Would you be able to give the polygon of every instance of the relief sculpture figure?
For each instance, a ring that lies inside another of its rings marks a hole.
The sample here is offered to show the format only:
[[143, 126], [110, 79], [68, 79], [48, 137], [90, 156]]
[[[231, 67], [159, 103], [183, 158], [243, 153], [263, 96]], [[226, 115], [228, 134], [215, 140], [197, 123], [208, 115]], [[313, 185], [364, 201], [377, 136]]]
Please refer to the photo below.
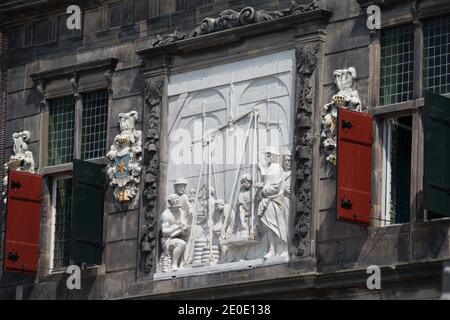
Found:
[[186, 222], [187, 218], [185, 213], [181, 208], [179, 196], [175, 194], [171, 194], [167, 199], [168, 207], [161, 215], [161, 224], [163, 255], [161, 258], [161, 272], [171, 271], [175, 271], [183, 265], [183, 261], [182, 257], [186, 246], [186, 240], [190, 227]]
[[264, 167], [260, 162], [259, 167], [263, 181], [259, 186], [260, 190], [258, 194], [259, 201], [258, 214], [263, 227], [264, 232], [267, 236], [269, 246], [269, 250], [263, 259], [268, 259], [276, 255], [281, 256], [287, 255], [287, 237], [286, 218], [284, 208], [283, 170], [277, 161], [280, 154], [275, 147], [268, 147], [266, 150], [266, 161], [267, 167]]

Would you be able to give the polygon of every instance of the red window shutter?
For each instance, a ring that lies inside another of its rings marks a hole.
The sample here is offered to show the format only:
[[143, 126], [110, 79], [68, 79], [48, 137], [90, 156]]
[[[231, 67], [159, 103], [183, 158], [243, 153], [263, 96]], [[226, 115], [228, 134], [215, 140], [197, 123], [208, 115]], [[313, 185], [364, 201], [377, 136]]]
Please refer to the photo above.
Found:
[[41, 199], [42, 177], [39, 175], [26, 172], [16, 171], [10, 171], [8, 181], [7, 223], [6, 226], [6, 239], [4, 265], [5, 271], [10, 271], [28, 273], [37, 273], [38, 260], [39, 256], [40, 214], [41, 210]]
[[366, 225], [370, 225], [371, 219], [371, 187], [372, 165], [372, 116], [367, 114], [353, 111], [347, 109], [339, 108], [338, 115], [338, 128], [337, 163], [338, 167], [337, 186], [337, 211], [338, 219]]

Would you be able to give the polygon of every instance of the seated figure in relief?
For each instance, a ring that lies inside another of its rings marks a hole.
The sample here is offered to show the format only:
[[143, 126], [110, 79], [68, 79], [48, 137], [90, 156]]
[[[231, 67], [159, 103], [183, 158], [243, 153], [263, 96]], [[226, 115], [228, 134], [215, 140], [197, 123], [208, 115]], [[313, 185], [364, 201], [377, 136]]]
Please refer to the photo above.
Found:
[[179, 196], [175, 194], [171, 194], [168, 198], [168, 208], [162, 213], [161, 218], [162, 243], [164, 256], [171, 258], [171, 267], [172, 271], [177, 270], [182, 264], [181, 258], [184, 252], [186, 244], [186, 238], [189, 234], [190, 226], [186, 224], [187, 219], [186, 214], [181, 208]]

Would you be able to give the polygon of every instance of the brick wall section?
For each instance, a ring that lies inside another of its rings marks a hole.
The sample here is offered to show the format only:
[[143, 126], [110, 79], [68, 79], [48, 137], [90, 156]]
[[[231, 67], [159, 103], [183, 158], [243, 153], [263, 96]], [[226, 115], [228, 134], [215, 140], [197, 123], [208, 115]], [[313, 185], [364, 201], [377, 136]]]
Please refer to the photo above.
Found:
[[[5, 140], [6, 128], [5, 123], [6, 119], [7, 81], [7, 69], [6, 62], [2, 61], [7, 52], [8, 45], [7, 40], [8, 40], [4, 33], [0, 33], [0, 101], [0, 192], [3, 192], [4, 162], [5, 164]], [[0, 204], [0, 266], [4, 265], [3, 264], [3, 246], [4, 240], [5, 230], [4, 207], [2, 201]]]
[[[6, 138], [5, 136], [6, 132], [5, 128], [6, 114], [6, 104], [7, 96], [6, 92], [7, 88], [7, 70], [6, 61], [0, 65], [0, 179], [3, 179], [4, 175], [5, 151], [5, 142]], [[6, 56], [8, 48], [8, 38], [2, 33], [0, 33], [0, 57]], [[3, 184], [0, 184], [0, 190], [4, 191], [3, 190]]]

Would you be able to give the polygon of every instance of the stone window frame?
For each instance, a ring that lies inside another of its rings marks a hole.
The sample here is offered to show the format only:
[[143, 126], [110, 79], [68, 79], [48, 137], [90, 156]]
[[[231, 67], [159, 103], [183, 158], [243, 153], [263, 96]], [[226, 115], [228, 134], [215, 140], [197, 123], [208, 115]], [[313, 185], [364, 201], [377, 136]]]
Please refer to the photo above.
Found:
[[[385, 217], [382, 211], [383, 205], [383, 177], [385, 173], [383, 169], [383, 156], [384, 152], [383, 141], [383, 132], [386, 124], [386, 120], [404, 116], [412, 116], [411, 180], [410, 187], [410, 217], [409, 222], [400, 225], [405, 225], [432, 221], [427, 218], [423, 203], [423, 167], [424, 163], [423, 150], [424, 141], [423, 132], [423, 110], [424, 106], [423, 71], [424, 44], [423, 35], [423, 20], [431, 19], [439, 16], [450, 15], [450, 4], [436, 4], [435, 6], [419, 10], [415, 5], [407, 3], [394, 9], [381, 6], [382, 18], [381, 29], [409, 24], [413, 25], [414, 31], [414, 51], [413, 90], [412, 99], [407, 101], [393, 104], [379, 105], [380, 97], [381, 47], [381, 32], [377, 31], [371, 33], [369, 48], [369, 75], [369, 113], [374, 116], [373, 135], [374, 139], [373, 172], [372, 180], [373, 206], [374, 219], [372, 226], [377, 227], [393, 227], [400, 224], [389, 224], [385, 221]], [[372, 1], [358, 0], [365, 6], [372, 4], [377, 4]], [[450, 92], [443, 95], [450, 98]], [[448, 220], [448, 218], [431, 220]]]
[[[40, 266], [38, 275], [43, 277], [64, 272], [66, 270], [52, 270], [53, 258], [54, 224], [55, 214], [52, 201], [54, 180], [72, 177], [73, 173], [73, 162], [48, 167], [48, 139], [49, 99], [59, 98], [71, 95], [75, 95], [74, 158], [81, 159], [82, 122], [83, 106], [81, 99], [76, 99], [84, 92], [106, 89], [108, 93], [108, 101], [106, 143], [106, 153], [112, 133], [109, 124], [112, 120], [112, 101], [113, 97], [112, 84], [112, 78], [118, 62], [117, 58], [112, 57], [92, 61], [34, 73], [30, 75], [36, 89], [40, 94], [40, 129], [39, 166], [38, 173], [44, 176], [42, 212], [46, 219], [41, 220], [41, 258], [39, 262]], [[107, 162], [106, 156], [84, 160], [105, 166]], [[105, 263], [105, 255], [103, 255], [102, 264], [88, 268], [100, 271]], [[106, 225], [106, 219], [103, 219], [104, 229]]]

